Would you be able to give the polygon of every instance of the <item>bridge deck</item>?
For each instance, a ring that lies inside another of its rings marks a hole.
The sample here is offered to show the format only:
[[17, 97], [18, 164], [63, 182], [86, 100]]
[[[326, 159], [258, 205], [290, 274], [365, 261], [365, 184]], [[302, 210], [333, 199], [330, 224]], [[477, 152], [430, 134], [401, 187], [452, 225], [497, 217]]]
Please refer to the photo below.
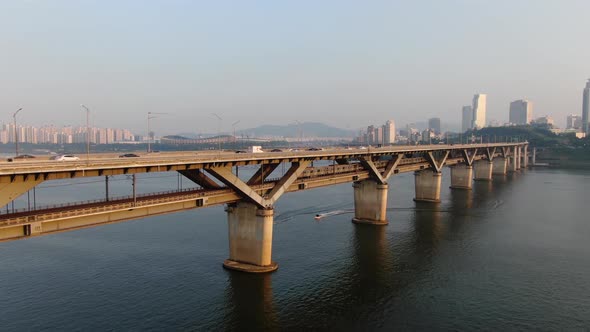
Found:
[[291, 162], [302, 160], [328, 160], [358, 158], [364, 156], [378, 156], [385, 155], [458, 150], [480, 148], [507, 147], [520, 145], [524, 143], [492, 143], [488, 144], [471, 144], [451, 145], [441, 144], [435, 145], [393, 146], [363, 149], [328, 149], [320, 151], [292, 151], [261, 153], [247, 153], [196, 151], [152, 154], [136, 158], [119, 158], [111, 154], [93, 154], [88, 160], [82, 159], [78, 161], [59, 161], [37, 158], [33, 161], [0, 162], [0, 183], [7, 180], [3, 178], [24, 175], [68, 173], [73, 176], [46, 177], [45, 180], [73, 177], [79, 177], [113, 175], [160, 171], [169, 171], [212, 167], [222, 165], [240, 166], [266, 163]]
[[[225, 169], [226, 178], [217, 178], [226, 186], [208, 182], [198, 182], [199, 178], [191, 179], [199, 184], [202, 188], [104, 200], [73, 203], [65, 205], [41, 207], [34, 210], [0, 215], [0, 240], [11, 239], [109, 223], [197, 208], [236, 202], [248, 198], [259, 204], [269, 201], [277, 191], [292, 192], [373, 178], [383, 182], [389, 175], [382, 178], [382, 174], [394, 174], [432, 168], [439, 172], [441, 166], [451, 166], [469, 159], [469, 164], [474, 161], [506, 154], [505, 150], [493, 148], [503, 148], [526, 144], [522, 143], [498, 143], [490, 144], [403, 146], [363, 149], [331, 149], [320, 151], [295, 151], [268, 153], [199, 152], [165, 153], [136, 158], [120, 158], [110, 155], [94, 155], [86, 161], [60, 162], [40, 159], [33, 162], [0, 162], [0, 189], [11, 189], [25, 191], [43, 181], [55, 179], [171, 171], [185, 171], [203, 169], [218, 177], [220, 170]], [[230, 166], [259, 165], [270, 165], [267, 172], [261, 166], [262, 173], [241, 186], [231, 181], [241, 181], [227, 171]], [[279, 163], [292, 163], [304, 165], [290, 181], [286, 179], [287, 174], [280, 179], [266, 179]], [[304, 167], [313, 160], [332, 160], [340, 162], [329, 166]], [[442, 152], [442, 159], [437, 162], [432, 155], [438, 151]], [[402, 155], [385, 161], [379, 157]], [[349, 163], [352, 159], [361, 161]]]

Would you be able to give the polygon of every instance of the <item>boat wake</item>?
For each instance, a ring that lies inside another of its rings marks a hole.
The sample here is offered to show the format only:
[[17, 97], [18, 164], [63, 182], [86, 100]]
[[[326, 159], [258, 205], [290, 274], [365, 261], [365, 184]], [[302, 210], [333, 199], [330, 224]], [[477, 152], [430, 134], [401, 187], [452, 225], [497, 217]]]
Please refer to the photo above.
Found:
[[319, 221], [320, 220], [324, 218], [325, 218], [338, 215], [351, 213], [355, 211], [352, 209], [343, 209], [341, 210], [336, 210], [327, 212], [319, 213], [314, 216], [314, 219]]

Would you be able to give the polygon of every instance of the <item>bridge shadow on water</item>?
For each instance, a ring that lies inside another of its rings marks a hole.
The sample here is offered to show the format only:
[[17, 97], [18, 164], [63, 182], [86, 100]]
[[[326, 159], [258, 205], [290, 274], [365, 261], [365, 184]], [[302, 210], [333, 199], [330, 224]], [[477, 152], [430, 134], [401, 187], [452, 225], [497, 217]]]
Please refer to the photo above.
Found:
[[[437, 327], [437, 319], [443, 320], [448, 317], [432, 317], [424, 320], [424, 308], [435, 307], [440, 299], [440, 294], [424, 295], [425, 289], [432, 287], [431, 278], [447, 278], [443, 275], [436, 277], [438, 260], [450, 258], [441, 256], [441, 250], [449, 250], [446, 242], [453, 241], [463, 233], [470, 231], [470, 224], [477, 220], [477, 214], [493, 206], [504, 190], [508, 190], [521, 175], [494, 176], [493, 182], [485, 181], [475, 182], [473, 190], [451, 190], [441, 204], [415, 202], [414, 210], [389, 213], [390, 222], [389, 226], [351, 225], [350, 241], [345, 261], [329, 272], [330, 276], [321, 276], [314, 287], [306, 287], [303, 292], [277, 295], [273, 293], [272, 279], [284, 276], [279, 273], [260, 275], [252, 275], [229, 271], [226, 292], [224, 329], [241, 330], [263, 329], [267, 330], [288, 329], [372, 330], [389, 328], [426, 329]], [[408, 225], [406, 229], [400, 230], [400, 224]]]

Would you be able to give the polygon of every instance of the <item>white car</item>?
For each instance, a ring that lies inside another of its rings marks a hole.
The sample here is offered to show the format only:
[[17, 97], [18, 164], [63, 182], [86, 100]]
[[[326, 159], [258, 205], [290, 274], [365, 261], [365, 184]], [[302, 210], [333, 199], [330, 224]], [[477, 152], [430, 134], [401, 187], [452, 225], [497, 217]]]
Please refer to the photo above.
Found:
[[52, 156], [51, 160], [62, 161], [75, 161], [80, 160], [80, 158], [76, 156], [72, 155], [58, 155], [53, 157]]

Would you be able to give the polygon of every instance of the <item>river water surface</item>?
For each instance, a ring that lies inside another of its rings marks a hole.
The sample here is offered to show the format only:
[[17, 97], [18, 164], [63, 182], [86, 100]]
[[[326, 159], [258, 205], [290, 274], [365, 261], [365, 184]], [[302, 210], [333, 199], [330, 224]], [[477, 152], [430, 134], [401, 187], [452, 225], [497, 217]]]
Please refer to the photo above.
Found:
[[[590, 326], [590, 220], [588, 213], [590, 190], [590, 171], [530, 170], [505, 177], [495, 177], [493, 183], [475, 182], [473, 191], [449, 190], [449, 173], [445, 169], [441, 204], [421, 204], [413, 202], [413, 174], [403, 174], [390, 178], [388, 218], [391, 224], [382, 227], [352, 224], [353, 188], [348, 184], [288, 194], [279, 199], [275, 212], [273, 258], [280, 268], [272, 274], [254, 275], [224, 270], [221, 264], [228, 254], [226, 217], [222, 207], [207, 208], [9, 242], [0, 242], [0, 331], [42, 330], [194, 330], [277, 329], [390, 330], [394, 328], [409, 330], [533, 330], [588, 330]], [[48, 182], [46, 189], [40, 187], [35, 197], [47, 203], [91, 199], [97, 190], [65, 185], [51, 188]], [[339, 210], [343, 212], [315, 222], [314, 214]], [[148, 191], [159, 187], [157, 178], [143, 188]], [[128, 188], [128, 182], [112, 182], [112, 187]]]

